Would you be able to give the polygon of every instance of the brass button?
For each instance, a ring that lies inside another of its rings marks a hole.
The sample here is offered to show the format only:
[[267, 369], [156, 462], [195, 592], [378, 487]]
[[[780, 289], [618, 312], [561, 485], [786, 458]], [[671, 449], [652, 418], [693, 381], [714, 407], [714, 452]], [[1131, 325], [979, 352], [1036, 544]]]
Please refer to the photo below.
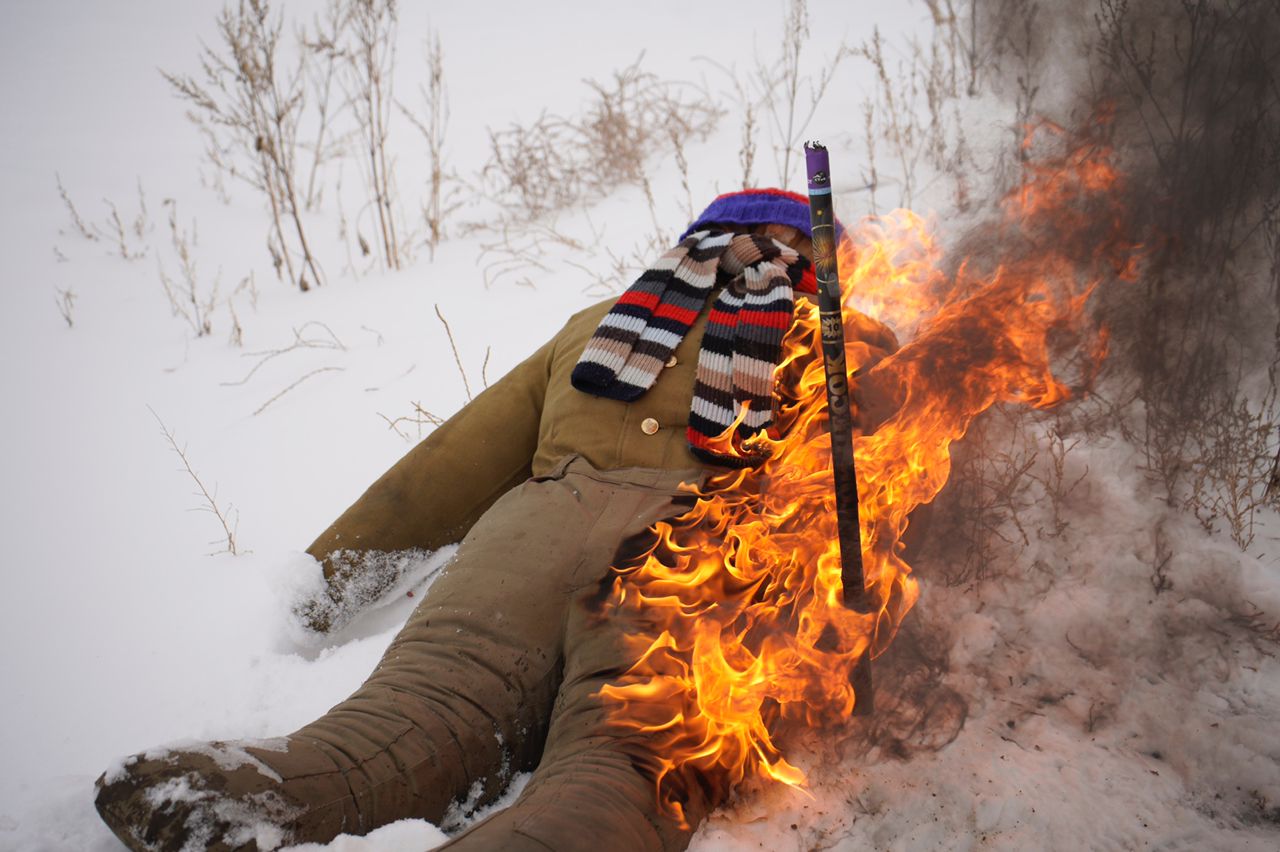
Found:
[[679, 363], [677, 357], [673, 353], [665, 362], [665, 368], [671, 368], [675, 366]]
[[647, 435], [653, 435], [659, 431], [659, 424], [657, 420], [650, 417], [643, 420], [640, 426], [642, 432]]

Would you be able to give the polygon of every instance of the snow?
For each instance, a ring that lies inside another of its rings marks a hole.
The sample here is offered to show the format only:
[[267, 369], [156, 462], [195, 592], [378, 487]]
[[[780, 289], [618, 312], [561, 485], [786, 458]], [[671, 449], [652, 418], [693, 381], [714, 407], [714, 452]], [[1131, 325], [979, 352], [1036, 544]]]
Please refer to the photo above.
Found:
[[[445, 417], [468, 399], [434, 306], [449, 320], [472, 391], [501, 375], [602, 292], [549, 245], [547, 266], [484, 285], [483, 232], [454, 236], [401, 271], [345, 274], [336, 216], [323, 209], [313, 219], [331, 282], [305, 296], [276, 280], [263, 246], [265, 213], [249, 191], [234, 187], [227, 205], [200, 178], [201, 141], [155, 69], [193, 71], [199, 41], [213, 42], [217, 2], [92, 4], [15, 0], [2, 11], [0, 135], [3, 383], [0, 635], [0, 850], [119, 849], [91, 806], [94, 778], [121, 770], [123, 755], [210, 740], [269, 740], [314, 718], [361, 683], [451, 550], [419, 558], [385, 600], [321, 644], [296, 625], [292, 604], [319, 588], [319, 567], [300, 550], [413, 443], [386, 427], [418, 404]], [[902, 736], [902, 754], [862, 747], [856, 730], [799, 736], [793, 760], [811, 776], [808, 791], [749, 784], [698, 832], [691, 849], [1275, 848], [1280, 841], [1280, 673], [1273, 644], [1250, 640], [1239, 619], [1251, 609], [1280, 613], [1280, 520], [1268, 513], [1247, 553], [1162, 503], [1125, 442], [1100, 440], [1072, 451], [1082, 482], [1058, 507], [1069, 526], [1057, 537], [1048, 500], [1027, 508], [1023, 523], [1039, 533], [986, 582], [950, 588], [920, 566], [924, 595], [903, 642], [927, 641], [946, 661], [931, 696], [940, 718], [962, 706], [962, 727], [929, 724]], [[441, 32], [452, 108], [448, 150], [458, 171], [471, 175], [483, 162], [489, 129], [579, 107], [585, 78], [602, 78], [646, 52], [643, 68], [724, 89], [709, 62], [743, 66], [775, 43], [781, 3], [743, 0], [730, 12], [713, 5], [560, 3], [553, 27], [537, 4], [505, 2], [479, 19], [462, 4], [402, 9], [399, 92], [414, 98], [428, 24]], [[195, 255], [205, 283], [220, 275], [224, 297], [251, 273], [257, 293], [233, 296], [245, 342], [232, 346], [230, 311], [215, 311], [211, 336], [198, 338], [169, 313], [156, 268], [176, 269], [164, 200], [173, 198], [181, 225], [199, 232]], [[604, 277], [654, 229], [642, 192], [625, 186], [587, 210], [563, 214], [556, 225], [593, 247], [581, 262]], [[814, 58], [879, 24], [889, 44], [927, 19], [923, 6], [812, 2]], [[869, 69], [848, 61], [810, 133], [831, 145], [835, 162], [856, 162]], [[55, 171], [86, 221], [104, 222], [109, 198], [130, 221], [142, 186], [149, 221], [135, 261], [77, 235], [55, 186]], [[724, 119], [714, 137], [687, 150], [695, 207], [737, 181], [737, 119]], [[440, 828], [412, 819], [316, 848], [370, 852], [427, 848], [445, 840]], [[158, 416], [236, 526], [241, 555], [222, 554], [221, 530], [159, 429]], [[653, 164], [659, 220], [682, 228], [687, 206], [674, 163]], [[421, 185], [426, 147], [405, 136], [396, 165], [401, 188]], [[512, 801], [528, 778], [519, 775], [501, 802], [477, 814], [460, 802], [453, 831]], [[1172, 553], [1161, 592], [1151, 582], [1158, 527]], [[57, 290], [74, 290], [73, 329], [54, 309]], [[315, 342], [265, 360], [261, 353], [288, 348], [298, 337]], [[955, 740], [930, 746], [939, 726]], [[290, 7], [302, 19], [319, 3]], [[757, 170], [771, 175], [768, 151]]]
[[448, 839], [447, 835], [426, 821], [405, 819], [382, 827], [364, 836], [341, 835], [328, 844], [299, 844], [288, 848], [293, 852], [319, 852], [324, 849], [330, 852], [417, 852], [421, 850], [434, 848]]

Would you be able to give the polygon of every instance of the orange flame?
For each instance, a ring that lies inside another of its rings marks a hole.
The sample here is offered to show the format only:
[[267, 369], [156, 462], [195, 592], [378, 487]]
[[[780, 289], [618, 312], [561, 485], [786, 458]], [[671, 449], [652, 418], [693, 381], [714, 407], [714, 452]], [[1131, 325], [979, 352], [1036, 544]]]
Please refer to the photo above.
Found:
[[[843, 606], [817, 309], [799, 303], [779, 371], [778, 435], [752, 439], [770, 458], [758, 467], [717, 474], [698, 493], [697, 505], [679, 518], [655, 525], [653, 545], [643, 556], [616, 567], [606, 615], [633, 623], [635, 664], [621, 679], [601, 689], [613, 725], [654, 737], [660, 752], [658, 799], [670, 815], [684, 820], [674, 779], [688, 767], [733, 784], [754, 773], [799, 787], [805, 775], [785, 758], [775, 738], [785, 722], [822, 727], [844, 723], [858, 700], [849, 678], [861, 655], [882, 653], [920, 593], [900, 544], [912, 510], [936, 497], [949, 477], [951, 444], [963, 436], [975, 416], [999, 401], [1049, 407], [1071, 396], [1050, 365], [1066, 340], [1091, 365], [1103, 354], [1105, 336], [1089, 324], [1085, 304], [1100, 281], [1134, 277], [1137, 248], [1125, 240], [1112, 150], [1093, 142], [1064, 151], [1066, 133], [1042, 124], [1043, 135], [1058, 152], [1024, 166], [1023, 181], [1002, 202], [1003, 217], [980, 242], [1001, 248], [999, 258], [967, 258], [950, 275], [942, 270], [942, 252], [923, 219], [905, 210], [861, 223], [841, 247], [848, 355], [858, 395], [869, 403], [859, 419], [879, 426], [854, 440], [867, 590], [879, 609], [863, 615]], [[853, 309], [854, 305], [914, 336], [904, 347], [883, 358], [896, 344], [875, 320]], [[878, 399], [887, 417], [874, 416]]]

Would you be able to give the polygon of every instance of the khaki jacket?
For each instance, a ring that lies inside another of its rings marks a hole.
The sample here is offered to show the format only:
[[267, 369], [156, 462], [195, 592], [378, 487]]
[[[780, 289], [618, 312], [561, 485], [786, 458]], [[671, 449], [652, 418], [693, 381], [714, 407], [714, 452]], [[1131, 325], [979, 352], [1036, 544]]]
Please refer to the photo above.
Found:
[[[460, 540], [499, 497], [530, 477], [544, 475], [568, 454], [579, 454], [598, 470], [645, 468], [669, 471], [688, 470], [690, 480], [699, 480], [708, 468], [689, 451], [686, 434], [698, 354], [712, 300], [707, 304], [651, 390], [630, 404], [591, 395], [571, 387], [570, 375], [590, 337], [615, 300], [611, 299], [575, 314], [554, 338], [464, 407], [385, 473], [307, 549], [324, 564], [326, 579], [335, 572], [330, 555], [338, 551], [395, 551], [417, 548], [431, 551]], [[876, 321], [857, 314], [846, 330], [847, 337], [865, 342], [876, 359], [898, 348], [893, 333]]]

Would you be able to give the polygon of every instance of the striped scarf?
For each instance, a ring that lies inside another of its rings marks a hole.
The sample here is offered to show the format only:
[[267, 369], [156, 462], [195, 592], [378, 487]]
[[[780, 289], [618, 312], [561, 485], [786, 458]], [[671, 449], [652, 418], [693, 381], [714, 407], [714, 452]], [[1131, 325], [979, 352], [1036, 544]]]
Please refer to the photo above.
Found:
[[734, 467], [754, 465], [763, 458], [743, 448], [744, 440], [773, 424], [772, 374], [781, 357], [783, 337], [793, 320], [793, 288], [815, 290], [810, 264], [792, 248], [765, 236], [702, 229], [685, 237], [639, 277], [600, 322], [572, 373], [572, 385], [583, 392], [623, 401], [635, 400], [651, 388], [664, 365], [692, 326], [717, 282], [724, 283], [710, 312], [699, 355], [687, 435], [693, 454], [710, 463]]

